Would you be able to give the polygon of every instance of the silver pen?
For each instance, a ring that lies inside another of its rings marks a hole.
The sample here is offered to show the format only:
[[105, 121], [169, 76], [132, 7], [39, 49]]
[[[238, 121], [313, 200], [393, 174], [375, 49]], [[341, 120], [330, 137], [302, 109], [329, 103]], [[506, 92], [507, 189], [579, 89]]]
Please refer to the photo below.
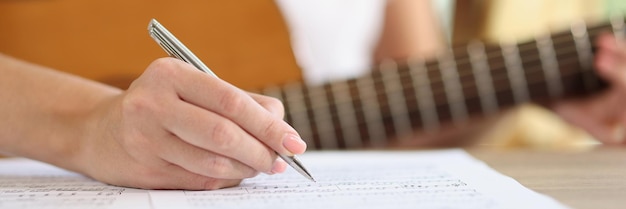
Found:
[[[187, 48], [174, 36], [164, 27], [160, 23], [154, 19], [152, 19], [149, 24], [148, 29], [150, 36], [171, 56], [191, 64], [199, 70], [216, 77], [218, 76], [214, 73], [203, 63]], [[294, 169], [308, 179], [315, 182], [315, 180], [310, 174], [303, 166], [296, 156], [289, 156], [278, 153], [276, 154], [290, 165]]]

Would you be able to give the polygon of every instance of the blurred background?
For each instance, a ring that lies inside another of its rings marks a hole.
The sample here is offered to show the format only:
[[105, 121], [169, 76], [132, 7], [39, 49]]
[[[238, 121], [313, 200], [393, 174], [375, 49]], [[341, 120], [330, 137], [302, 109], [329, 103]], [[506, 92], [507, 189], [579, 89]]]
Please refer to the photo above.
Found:
[[[298, 1], [248, 0], [233, 1], [203, 0], [169, 1], [161, 0], [120, 0], [98, 1], [70, 0], [0, 0], [0, 52], [5, 54], [122, 88], [126, 88], [134, 79], [138, 77], [152, 60], [166, 55], [148, 35], [147, 24], [151, 18], [156, 18], [174, 34], [223, 79], [246, 90], [253, 90], [272, 85], [303, 81], [302, 63], [293, 52], [293, 23], [285, 18], [289, 13], [284, 6]], [[611, 15], [623, 13], [626, 9], [626, 2], [618, 0], [470, 0], [434, 0], [429, 3], [441, 32], [441, 38], [446, 45], [461, 44], [473, 40], [496, 43], [502, 40], [527, 40], [538, 34], [568, 29], [573, 20], [585, 20], [589, 25], [606, 21]], [[344, 12], [332, 13], [345, 15], [330, 18], [349, 19], [357, 15], [351, 9], [359, 6], [360, 2], [353, 0]], [[403, 12], [422, 11], [417, 8], [407, 7]], [[322, 11], [320, 17], [327, 15]], [[373, 66], [378, 59], [373, 59]]]
[[[148, 64], [155, 58], [165, 56], [164, 52], [147, 35], [147, 24], [151, 18], [156, 18], [176, 35], [210, 67], [224, 79], [244, 89], [254, 89], [273, 84], [301, 80], [302, 75], [292, 52], [289, 37], [289, 30], [276, 1], [268, 0], [221, 1], [213, 0], [189, 0], [180, 2], [160, 0], [143, 0], [125, 1], [121, 0], [99, 1], [64, 0], [0, 0], [0, 52], [57, 69], [125, 88], [131, 80], [139, 76]], [[572, 20], [583, 19], [592, 22], [604, 21], [610, 14], [626, 11], [626, 3], [619, 0], [466, 0], [462, 1], [446, 0], [436, 0], [432, 5], [449, 43], [462, 43], [473, 40], [495, 41], [501, 39], [528, 39], [538, 32], [567, 29]], [[344, 15], [352, 16], [348, 9]]]

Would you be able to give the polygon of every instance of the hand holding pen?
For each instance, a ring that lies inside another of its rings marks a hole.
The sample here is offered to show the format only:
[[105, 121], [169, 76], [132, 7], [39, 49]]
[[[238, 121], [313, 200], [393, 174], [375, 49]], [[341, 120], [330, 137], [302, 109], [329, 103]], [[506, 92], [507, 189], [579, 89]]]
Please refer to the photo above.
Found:
[[[199, 70], [216, 78], [218, 76], [214, 73], [181, 42], [155, 19], [152, 19], [149, 25], [148, 29], [151, 36], [169, 55], [193, 65]], [[295, 155], [282, 153], [277, 152], [278, 156], [286, 162], [298, 172], [311, 181], [315, 181], [314, 179], [304, 166], [300, 162]], [[283, 139], [291, 140], [295, 137], [302, 141], [297, 135], [289, 136]], [[276, 149], [280, 150], [281, 148]]]
[[292, 160], [295, 154], [302, 154], [307, 146], [299, 137], [298, 133], [282, 119], [285, 112], [280, 101], [273, 98], [246, 92], [214, 76], [210, 76], [199, 70], [193, 65], [174, 58], [160, 58], [153, 62], [138, 79], [136, 79], [126, 91], [113, 93], [103, 104], [97, 106], [96, 115], [90, 116], [92, 121], [88, 124], [91, 130], [85, 132], [88, 140], [80, 145], [82, 172], [96, 179], [110, 184], [147, 189], [181, 189], [196, 190], [215, 189], [237, 185], [242, 179], [255, 176], [260, 172], [271, 174], [283, 172], [288, 165], [281, 159], [277, 159], [277, 152], [284, 156], [286, 160]]

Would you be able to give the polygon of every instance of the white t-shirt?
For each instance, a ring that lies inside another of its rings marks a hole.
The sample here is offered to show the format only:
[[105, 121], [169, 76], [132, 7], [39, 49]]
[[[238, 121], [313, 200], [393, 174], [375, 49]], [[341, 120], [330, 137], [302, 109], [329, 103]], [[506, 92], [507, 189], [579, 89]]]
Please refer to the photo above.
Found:
[[386, 1], [382, 0], [276, 0], [290, 30], [292, 46], [297, 63], [302, 69], [305, 82], [312, 85], [334, 80], [341, 80], [358, 76], [369, 71], [372, 65], [373, 51], [378, 41], [383, 24]]

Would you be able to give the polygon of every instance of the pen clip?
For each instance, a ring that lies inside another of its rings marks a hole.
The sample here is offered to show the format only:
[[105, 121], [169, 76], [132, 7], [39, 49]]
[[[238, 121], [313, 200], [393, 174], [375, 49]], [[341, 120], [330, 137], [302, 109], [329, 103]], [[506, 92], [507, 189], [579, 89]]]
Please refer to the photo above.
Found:
[[215, 74], [203, 63], [181, 42], [175, 37], [164, 27], [160, 23], [154, 19], [152, 19], [149, 24], [148, 29], [150, 35], [169, 55], [194, 65], [197, 69], [216, 77], [218, 76]]

